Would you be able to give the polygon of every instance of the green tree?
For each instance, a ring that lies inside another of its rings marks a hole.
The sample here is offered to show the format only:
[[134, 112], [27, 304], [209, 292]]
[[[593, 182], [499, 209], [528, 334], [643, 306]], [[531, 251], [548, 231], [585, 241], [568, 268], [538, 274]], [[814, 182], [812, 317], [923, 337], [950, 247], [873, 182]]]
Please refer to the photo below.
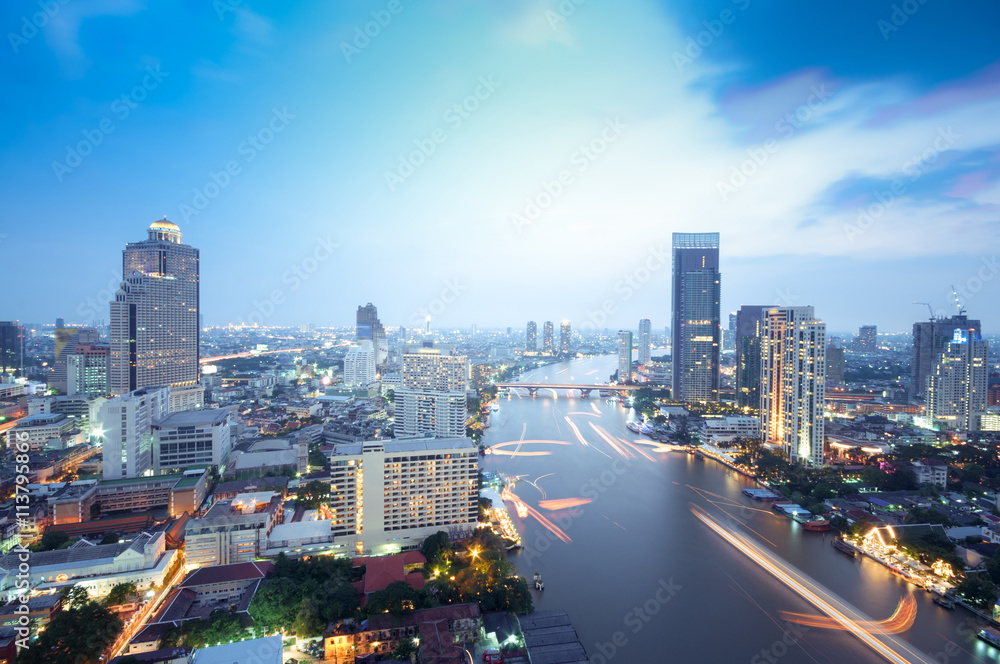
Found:
[[480, 497], [478, 500], [478, 522], [487, 522], [489, 511], [493, 505], [493, 501], [488, 498]]
[[392, 651], [391, 656], [393, 659], [405, 662], [406, 661], [410, 661], [412, 655], [416, 655], [418, 652], [418, 647], [412, 639], [404, 638], [398, 641], [397, 645]]
[[63, 531], [50, 529], [46, 531], [33, 550], [38, 552], [55, 550], [60, 548], [70, 540], [69, 535]]
[[128, 603], [136, 600], [138, 596], [138, 590], [135, 584], [131, 582], [125, 582], [114, 585], [104, 600], [104, 606], [115, 606]]
[[318, 480], [312, 480], [299, 489], [296, 499], [297, 504], [307, 509], [315, 509], [320, 505], [329, 503], [329, 494], [330, 490], [328, 485]]
[[114, 533], [110, 533], [105, 535], [100, 542], [100, 544], [112, 544], [117, 543], [121, 540], [118, 535]]
[[90, 599], [89, 593], [85, 587], [81, 585], [76, 585], [64, 591], [63, 590], [64, 600], [64, 604], [70, 606], [81, 605], [91, 600]]
[[323, 468], [328, 464], [328, 459], [318, 447], [314, 447], [309, 450], [308, 461], [309, 466], [313, 468]]
[[256, 622], [268, 631], [289, 629], [294, 622], [300, 609], [302, 594], [300, 587], [293, 579], [285, 577], [272, 578], [260, 588], [251, 601], [249, 608], [249, 612]]
[[975, 573], [968, 573], [955, 589], [956, 594], [964, 598], [973, 605], [981, 609], [989, 609], [1000, 595], [996, 586], [987, 574]]
[[53, 618], [45, 631], [41, 633], [36, 644], [18, 654], [17, 664], [98, 664], [104, 650], [110, 646], [122, 631], [123, 625], [121, 619], [104, 607], [92, 601], [84, 601], [62, 611]]
[[102, 505], [99, 501], [92, 504], [89, 509], [90, 519], [98, 519], [101, 515], [102, 509]]
[[426, 538], [421, 546], [421, 551], [427, 560], [428, 566], [432, 568], [439, 565], [446, 565], [452, 558], [454, 553], [452, 549], [448, 533], [444, 531], [438, 531], [438, 532]]
[[397, 581], [390, 584], [383, 590], [371, 593], [364, 608], [367, 615], [372, 616], [384, 613], [389, 613], [397, 617], [406, 612], [426, 607], [429, 603], [427, 593], [411, 586], [404, 581]]

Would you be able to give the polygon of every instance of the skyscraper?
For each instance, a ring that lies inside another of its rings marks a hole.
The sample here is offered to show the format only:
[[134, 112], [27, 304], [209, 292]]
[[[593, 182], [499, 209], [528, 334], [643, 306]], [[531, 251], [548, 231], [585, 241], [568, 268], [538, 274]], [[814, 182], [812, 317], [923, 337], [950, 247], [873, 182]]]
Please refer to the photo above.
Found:
[[559, 350], [560, 354], [565, 354], [569, 353], [571, 342], [571, 323], [567, 320], [561, 321], [560, 332], [560, 346]]
[[171, 401], [179, 404], [190, 396], [195, 406], [199, 400], [199, 309], [200, 303], [199, 250], [183, 243], [180, 229], [165, 219], [151, 223], [146, 241], [127, 244], [123, 254], [123, 281], [110, 306], [110, 389], [113, 394], [125, 394], [147, 386], [173, 386]]
[[626, 383], [630, 381], [631, 377], [632, 356], [633, 344], [632, 332], [627, 330], [619, 330], [618, 335], [618, 383]]
[[17, 321], [0, 321], [0, 374], [12, 374], [23, 369], [23, 365], [25, 330]]
[[762, 362], [760, 418], [761, 438], [764, 442], [780, 446], [792, 463], [801, 461], [813, 466], [821, 466], [824, 460], [824, 450], [825, 352], [826, 348], [825, 324], [815, 318], [813, 306], [773, 308], [765, 313], [762, 341]]
[[877, 350], [877, 326], [873, 325], [860, 326], [856, 348], [859, 352], [872, 353]]
[[555, 354], [554, 341], [554, 327], [552, 321], [545, 321], [543, 328], [543, 352], [550, 354]]
[[526, 333], [525, 350], [529, 352], [533, 352], [537, 350], [537, 326], [535, 321], [528, 321], [526, 329]]
[[961, 329], [970, 332], [975, 338], [979, 338], [981, 334], [980, 320], [970, 320], [964, 313], [947, 318], [934, 318], [929, 321], [914, 323], [913, 328], [913, 345], [911, 369], [913, 395], [917, 397], [925, 397], [927, 377], [931, 374], [940, 356], [954, 337], [955, 329]]
[[845, 358], [844, 349], [835, 346], [831, 343], [827, 348], [827, 384], [832, 386], [845, 384]]
[[675, 400], [686, 402], [717, 401], [719, 384], [720, 325], [719, 233], [674, 233], [672, 239], [673, 258], [672, 273], [672, 358], [673, 370], [672, 395]]
[[651, 346], [652, 342], [651, 335], [651, 322], [648, 318], [639, 320], [638, 335], [638, 361], [640, 365], [648, 365], [651, 361]]
[[376, 369], [374, 345], [370, 339], [362, 339], [359, 344], [350, 347], [344, 359], [344, 383], [347, 387], [358, 388], [366, 387], [376, 381]]
[[68, 393], [67, 380], [67, 369], [68, 357], [75, 354], [78, 344], [93, 344], [99, 341], [98, 329], [90, 327], [72, 328], [58, 327], [55, 330], [54, 359], [53, 371], [48, 385], [65, 394]]
[[66, 394], [70, 396], [80, 395], [97, 396], [102, 396], [109, 393], [108, 382], [108, 370], [110, 346], [105, 343], [77, 343], [74, 352], [66, 356]]
[[736, 353], [736, 389], [737, 405], [757, 410], [760, 406], [761, 357], [761, 337], [763, 329], [763, 314], [769, 307], [761, 305], [743, 305], [736, 314], [734, 338], [734, 345]]
[[395, 421], [395, 433], [397, 437], [404, 436], [426, 435], [438, 437], [464, 437], [467, 414], [466, 392], [468, 388], [469, 364], [467, 357], [455, 354], [453, 346], [435, 345], [431, 342], [425, 342], [421, 345], [404, 348], [402, 356], [402, 385], [395, 393], [396, 414]]
[[363, 306], [358, 307], [356, 319], [356, 340], [370, 340], [375, 351], [375, 360], [376, 366], [383, 366], [388, 356], [388, 345], [385, 330], [378, 317], [377, 308], [370, 302]]
[[972, 427], [972, 415], [986, 409], [988, 378], [988, 342], [970, 330], [956, 329], [951, 340], [942, 352], [927, 379], [926, 395], [928, 416], [943, 423], [947, 428], [968, 432]]
[[734, 352], [737, 350], [736, 345], [736, 334], [737, 312], [730, 312], [728, 319], [728, 327], [723, 332], [723, 341], [722, 348], [723, 352]]

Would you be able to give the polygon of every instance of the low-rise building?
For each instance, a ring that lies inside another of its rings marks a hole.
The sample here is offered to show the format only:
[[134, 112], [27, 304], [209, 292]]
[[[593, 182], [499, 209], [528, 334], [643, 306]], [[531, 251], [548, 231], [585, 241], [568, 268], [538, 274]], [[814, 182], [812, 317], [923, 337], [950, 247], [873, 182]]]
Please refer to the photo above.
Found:
[[932, 484], [942, 489], [947, 489], [948, 464], [938, 459], [924, 459], [912, 462], [911, 466], [916, 476], [918, 483], [925, 483]]
[[39, 451], [43, 449], [61, 449], [82, 443], [86, 440], [79, 428], [77, 420], [61, 413], [47, 413], [27, 416], [18, 421], [16, 425], [7, 431], [7, 449], [18, 449], [17, 445], [27, 443], [31, 451]]
[[275, 525], [281, 523], [283, 512], [283, 500], [281, 495], [274, 492], [259, 492], [236, 495], [233, 499], [216, 502], [203, 517], [189, 520], [185, 526], [186, 563], [188, 567], [199, 567], [251, 561], [259, 557], [267, 548], [267, 539]]
[[56, 524], [79, 523], [104, 515], [120, 512], [141, 512], [167, 506], [171, 517], [177, 518], [186, 512], [193, 515], [197, 514], [208, 493], [209, 477], [204, 470], [199, 469], [173, 475], [149, 476], [108, 481], [84, 480], [71, 483], [49, 498]]
[[228, 459], [232, 446], [231, 426], [232, 416], [228, 409], [208, 409], [172, 413], [152, 425], [153, 443], [153, 471], [157, 474], [181, 471], [196, 465], [222, 468]]

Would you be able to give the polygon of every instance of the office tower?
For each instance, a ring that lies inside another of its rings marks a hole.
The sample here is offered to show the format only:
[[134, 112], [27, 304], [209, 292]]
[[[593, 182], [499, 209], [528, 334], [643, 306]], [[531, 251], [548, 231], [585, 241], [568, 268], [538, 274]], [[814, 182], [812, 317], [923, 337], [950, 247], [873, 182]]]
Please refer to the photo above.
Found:
[[736, 334], [737, 312], [731, 312], [729, 316], [728, 328], [724, 331], [722, 349], [725, 352], [736, 352]]
[[545, 321], [543, 328], [543, 352], [550, 354], [555, 354], [554, 339], [554, 327], [552, 321]]
[[673, 259], [672, 272], [672, 347], [673, 369], [672, 395], [675, 400], [686, 402], [717, 401], [719, 384], [720, 327], [719, 233], [673, 233], [672, 240]]
[[855, 350], [866, 353], [871, 353], [877, 351], [877, 326], [873, 325], [866, 325], [859, 328], [859, 334], [856, 341]]
[[763, 314], [769, 307], [761, 305], [743, 305], [736, 314], [734, 344], [737, 356], [736, 375], [736, 389], [737, 405], [743, 408], [760, 409], [761, 350], [761, 337], [763, 329]]
[[63, 318], [57, 316], [55, 326], [57, 329], [60, 328], [65, 328], [65, 322]]
[[232, 413], [227, 409], [202, 409], [169, 414], [152, 425], [153, 470], [156, 475], [174, 472], [180, 472], [196, 465], [209, 465], [222, 469], [229, 457], [232, 445], [231, 435]]
[[509, 338], [512, 334], [512, 327], [509, 327], [509, 325], [506, 329], [506, 334]]
[[146, 241], [127, 244], [123, 254], [123, 281], [110, 306], [110, 390], [112, 394], [123, 395], [148, 386], [172, 386], [172, 402], [178, 407], [197, 407], [203, 400], [203, 389], [198, 385], [199, 375], [199, 250], [183, 243], [181, 232], [176, 225], [164, 219], [150, 225]]
[[139, 477], [152, 470], [152, 426], [170, 413], [170, 387], [149, 386], [118, 396], [103, 403], [100, 411], [98, 428], [103, 431], [103, 479], [110, 480]]
[[565, 320], [561, 322], [560, 331], [560, 346], [559, 350], [560, 354], [566, 354], [570, 352], [571, 336], [571, 325], [569, 321]]
[[630, 382], [631, 375], [633, 340], [631, 331], [625, 330], [619, 330], [618, 335], [618, 383], [625, 383]]
[[529, 352], [533, 352], [537, 350], [537, 326], [535, 321], [528, 321], [526, 331], [525, 351]]
[[399, 340], [404, 342], [407, 338], [408, 331], [406, 327], [400, 327], [399, 330]]
[[374, 349], [376, 366], [384, 365], [388, 356], [388, 345], [385, 330], [378, 317], [377, 309], [371, 302], [366, 305], [358, 307], [356, 321], [356, 340], [360, 341], [366, 339], [371, 341]]
[[979, 334], [968, 330], [956, 329], [952, 339], [943, 350], [927, 380], [926, 392], [927, 412], [932, 419], [943, 421], [946, 428], [964, 431], [972, 429], [973, 415], [986, 409], [988, 374], [988, 341], [981, 339]]
[[416, 547], [426, 537], [442, 530], [453, 536], [464, 535], [476, 527], [478, 511], [478, 451], [467, 437], [447, 439], [416, 439], [401, 441], [370, 441], [362, 443], [338, 443], [331, 454], [330, 510], [332, 534], [341, 542], [345, 537], [353, 555], [380, 555]]
[[765, 313], [762, 339], [762, 362], [760, 418], [761, 438], [764, 442], [780, 446], [793, 464], [800, 461], [813, 466], [822, 466], [824, 459], [824, 449], [825, 353], [826, 347], [825, 324], [815, 318], [813, 306], [771, 308]]
[[109, 394], [109, 368], [110, 346], [106, 343], [77, 343], [72, 354], [66, 356], [66, 394], [70, 396], [80, 395], [93, 396], [101, 396]]
[[648, 365], [651, 361], [651, 348], [652, 344], [651, 333], [651, 323], [650, 319], [642, 319], [639, 321], [638, 334], [638, 363], [641, 365]]
[[930, 321], [914, 323], [913, 328], [913, 352], [911, 366], [912, 392], [915, 397], [925, 397], [927, 378], [931, 374], [941, 355], [952, 340], [956, 329], [966, 330], [977, 339], [981, 336], [980, 320], [970, 320], [964, 313], [947, 318], [934, 318]]
[[471, 336], [475, 338], [477, 331], [477, 327], [475, 323], [473, 323], [471, 327]]
[[395, 423], [395, 437], [411, 436], [460, 437], [466, 434], [467, 404], [466, 396], [469, 376], [469, 362], [467, 357], [455, 354], [452, 346], [441, 345], [435, 346], [431, 341], [403, 349], [402, 359], [402, 385], [395, 393], [396, 414]]
[[25, 328], [16, 321], [0, 321], [0, 374], [14, 374], [15, 370], [22, 373], [23, 367]]
[[835, 346], [831, 343], [827, 348], [827, 385], [831, 386], [842, 385], [845, 383], [845, 358], [844, 349]]
[[358, 388], [366, 387], [376, 381], [376, 368], [374, 347], [371, 340], [365, 339], [357, 345], [352, 345], [345, 356], [344, 363], [344, 383], [347, 387]]
[[74, 354], [78, 344], [93, 344], [99, 342], [99, 335], [96, 328], [88, 327], [56, 327], [55, 332], [54, 355], [53, 371], [49, 383], [50, 387], [54, 388], [61, 393], [68, 394], [67, 379], [67, 361], [69, 356]]

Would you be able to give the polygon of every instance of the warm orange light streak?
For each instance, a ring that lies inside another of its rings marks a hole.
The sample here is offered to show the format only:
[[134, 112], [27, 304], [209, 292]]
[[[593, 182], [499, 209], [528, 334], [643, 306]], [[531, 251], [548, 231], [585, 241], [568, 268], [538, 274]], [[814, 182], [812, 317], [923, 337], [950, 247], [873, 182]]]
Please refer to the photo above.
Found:
[[633, 454], [623, 448], [617, 443], [614, 440], [603, 428], [592, 423], [588, 423], [593, 430], [616, 452], [623, 458], [627, 459], [634, 456]]
[[[883, 634], [890, 633], [898, 634], [906, 631], [911, 628], [915, 621], [917, 610], [917, 604], [915, 598], [911, 595], [907, 595], [898, 603], [894, 612], [888, 619], [881, 621], [860, 621], [859, 625], [871, 632]], [[814, 627], [844, 630], [844, 627], [829, 617], [781, 611], [781, 616], [787, 621]]]
[[501, 496], [503, 500], [509, 500], [514, 503], [516, 511], [522, 519], [529, 515], [533, 517], [548, 530], [561, 540], [567, 543], [572, 542], [571, 538], [557, 526], [535, 509], [526, 504], [507, 487], [505, 487]]
[[539, 501], [539, 507], [547, 510], [554, 511], [571, 508], [590, 503], [593, 499], [585, 498], [567, 498], [563, 499], [555, 499]]
[[589, 447], [589, 443], [585, 440], [578, 428], [570, 419], [568, 416], [564, 416], [565, 420], [569, 425], [573, 431], [578, 441], [583, 445]]
[[645, 458], [650, 461], [656, 461], [655, 457], [652, 456], [632, 443], [618, 436], [618, 440]]
[[574, 411], [572, 412], [568, 412], [567, 415], [591, 416], [596, 417], [602, 417], [599, 413], [597, 414], [584, 411]]
[[603, 415], [598, 407], [596, 403], [591, 403], [591, 407], [598, 415], [599, 416], [603, 416]]

